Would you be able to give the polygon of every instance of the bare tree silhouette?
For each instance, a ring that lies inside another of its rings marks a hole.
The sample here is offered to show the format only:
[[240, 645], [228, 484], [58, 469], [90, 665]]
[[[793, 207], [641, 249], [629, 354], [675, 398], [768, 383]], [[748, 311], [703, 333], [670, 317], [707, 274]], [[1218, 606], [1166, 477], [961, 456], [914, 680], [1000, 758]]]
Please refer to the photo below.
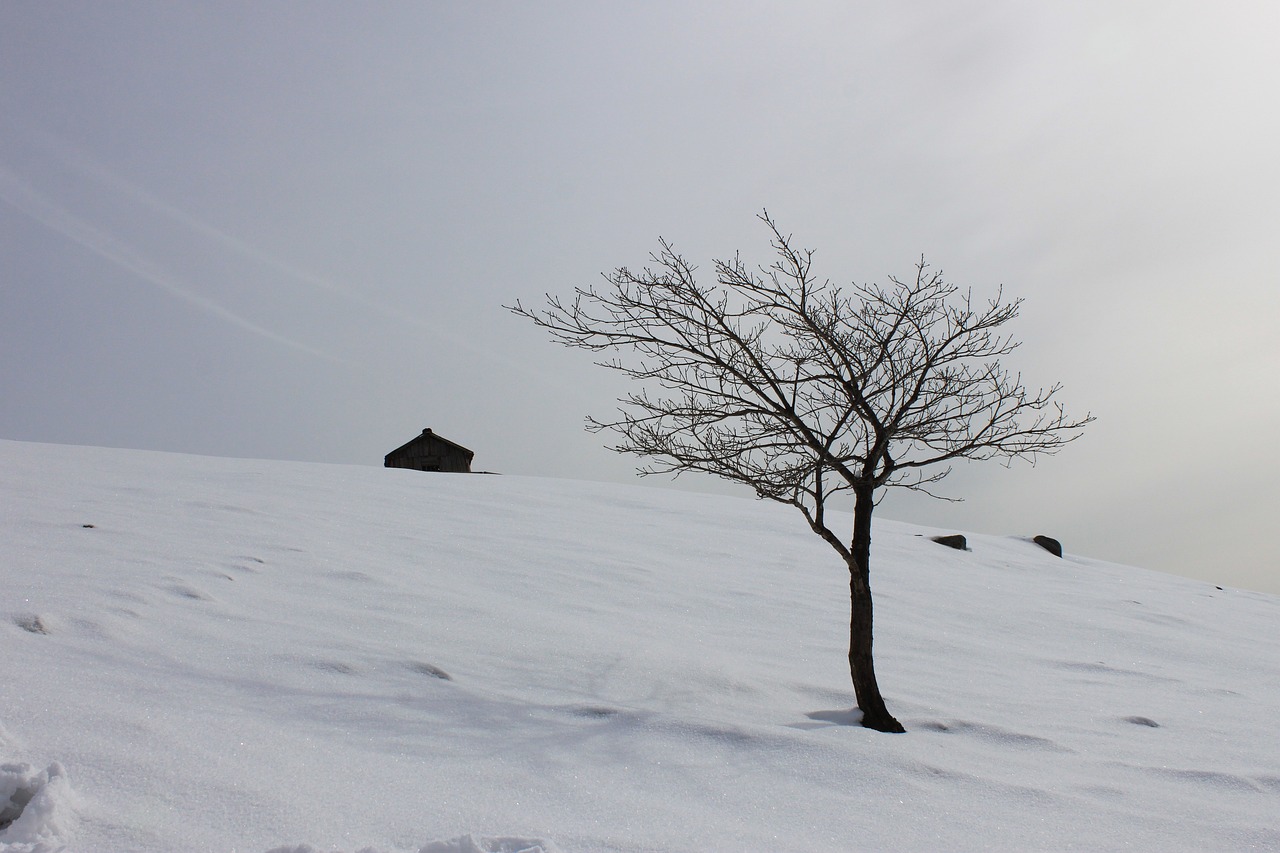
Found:
[[[758, 496], [797, 507], [813, 531], [839, 554], [850, 572], [850, 671], [863, 726], [886, 732], [904, 731], [885, 705], [874, 672], [870, 564], [872, 517], [879, 490], [895, 486], [926, 492], [949, 473], [953, 459], [1034, 459], [1076, 439], [1093, 416], [1070, 419], [1055, 398], [1060, 386], [1030, 390], [999, 361], [1020, 345], [1000, 329], [1018, 315], [1021, 299], [1007, 300], [1002, 291], [983, 303], [948, 282], [921, 259], [912, 279], [842, 288], [812, 275], [812, 250], [797, 249], [765, 211], [759, 217], [768, 228], [776, 258], [768, 267], [749, 267], [739, 256], [714, 262], [715, 284], [699, 285], [694, 267], [664, 240], [643, 271], [620, 268], [604, 276], [607, 287], [578, 289], [569, 303], [548, 294], [546, 307], [535, 311], [518, 303], [509, 309], [532, 320], [562, 344], [602, 354], [600, 364], [637, 381], [639, 388], [623, 397], [616, 420], [588, 419], [588, 429], [620, 435], [614, 450], [647, 458], [642, 474], [703, 471], [750, 487]], [[834, 496], [851, 491], [856, 515], [848, 541], [829, 527], [827, 512]]]

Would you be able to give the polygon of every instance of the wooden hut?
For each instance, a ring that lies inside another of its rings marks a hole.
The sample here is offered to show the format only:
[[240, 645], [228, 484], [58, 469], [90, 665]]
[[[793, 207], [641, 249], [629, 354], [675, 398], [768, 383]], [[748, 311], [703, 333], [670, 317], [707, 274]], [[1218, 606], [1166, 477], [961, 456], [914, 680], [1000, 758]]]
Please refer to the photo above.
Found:
[[474, 452], [433, 433], [430, 428], [425, 428], [422, 434], [387, 454], [384, 460], [385, 468], [405, 468], [414, 470], [469, 473]]

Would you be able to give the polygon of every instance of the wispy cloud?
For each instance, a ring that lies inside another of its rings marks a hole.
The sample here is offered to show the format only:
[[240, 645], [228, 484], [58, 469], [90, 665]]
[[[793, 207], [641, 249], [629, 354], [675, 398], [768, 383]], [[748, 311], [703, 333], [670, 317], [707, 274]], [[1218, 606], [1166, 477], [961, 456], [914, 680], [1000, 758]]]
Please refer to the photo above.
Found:
[[559, 376], [480, 346], [470, 339], [445, 326], [370, 297], [357, 288], [341, 284], [290, 263], [259, 247], [203, 220], [165, 200], [106, 166], [88, 153], [48, 130], [25, 124], [26, 133], [39, 138], [44, 149], [54, 154], [65, 166], [239, 256], [282, 274], [295, 281], [346, 300], [379, 316], [431, 334], [436, 339], [449, 341], [458, 351], [464, 351], [554, 386], [569, 387]]
[[84, 152], [46, 132], [41, 134], [59, 154], [64, 163], [84, 175], [224, 248], [240, 256], [282, 273], [304, 284], [341, 296], [390, 317], [428, 325], [390, 309], [354, 290], [299, 268], [256, 246], [182, 210], [108, 168]]
[[0, 163], [0, 199], [27, 216], [171, 295], [208, 314], [265, 339], [321, 359], [342, 363], [336, 359], [312, 347], [264, 327], [232, 311], [200, 293], [148, 257], [99, 227], [77, 216], [50, 199], [4, 165]]

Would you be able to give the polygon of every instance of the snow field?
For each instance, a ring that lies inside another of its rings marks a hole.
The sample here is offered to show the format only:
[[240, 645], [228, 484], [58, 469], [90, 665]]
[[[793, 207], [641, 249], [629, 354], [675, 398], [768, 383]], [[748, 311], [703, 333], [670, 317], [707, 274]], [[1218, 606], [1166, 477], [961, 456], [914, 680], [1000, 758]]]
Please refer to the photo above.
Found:
[[0, 442], [0, 795], [1, 851], [478, 851], [959, 850], [1280, 849], [1280, 746], [1269, 734], [1280, 699], [1280, 601], [1270, 597], [1075, 557], [1055, 558], [1022, 537], [969, 535], [970, 552], [930, 543], [934, 531], [877, 519], [873, 556], [878, 670], [887, 699], [909, 734], [888, 736], [856, 727], [845, 662], [848, 581], [838, 560], [785, 506], [649, 488], [501, 476], [466, 476]]

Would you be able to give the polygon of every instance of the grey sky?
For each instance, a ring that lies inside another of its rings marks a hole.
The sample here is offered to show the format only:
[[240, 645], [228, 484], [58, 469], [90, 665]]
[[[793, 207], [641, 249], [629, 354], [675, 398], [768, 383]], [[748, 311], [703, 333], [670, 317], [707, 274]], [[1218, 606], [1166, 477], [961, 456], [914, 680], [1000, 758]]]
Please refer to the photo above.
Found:
[[922, 253], [951, 280], [986, 294], [1000, 284], [1028, 301], [1014, 331], [1027, 342], [1013, 362], [1034, 385], [1062, 380], [1068, 409], [1100, 417], [1081, 441], [1034, 469], [989, 465], [958, 471], [946, 486], [962, 505], [891, 496], [885, 515], [960, 529], [1060, 536], [1069, 551], [1280, 592], [1276, 434], [1280, 426], [1280, 250], [1280, 73], [1274, 53], [1280, 10], [1274, 3], [1111, 2], [679, 3], [7, 3], [0, 8], [0, 438], [370, 464], [426, 426], [475, 450], [477, 467], [508, 473], [630, 480], [633, 462], [610, 454], [580, 428], [584, 414], [610, 412], [619, 381], [499, 308], [595, 281], [602, 269], [643, 262], [661, 234], [702, 265], [736, 250], [765, 261], [761, 207], [816, 253], [818, 272], [843, 283], [907, 274]]

